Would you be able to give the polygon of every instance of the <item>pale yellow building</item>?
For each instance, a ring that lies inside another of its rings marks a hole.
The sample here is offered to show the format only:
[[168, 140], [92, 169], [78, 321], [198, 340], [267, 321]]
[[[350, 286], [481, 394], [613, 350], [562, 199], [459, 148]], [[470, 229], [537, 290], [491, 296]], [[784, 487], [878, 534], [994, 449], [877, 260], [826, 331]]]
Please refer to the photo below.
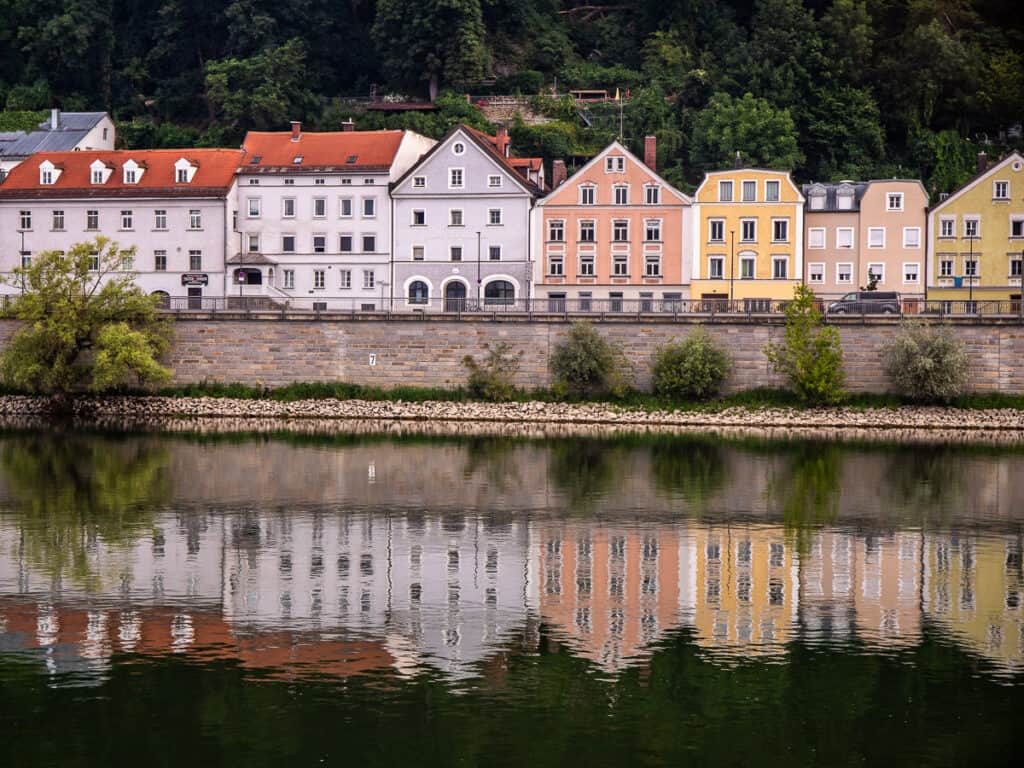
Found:
[[693, 299], [716, 300], [743, 300], [742, 310], [761, 311], [767, 309], [773, 300], [791, 299], [803, 273], [804, 196], [787, 173], [773, 170], [740, 168], [708, 173], [694, 196], [696, 226], [691, 229], [693, 262], [691, 273], [691, 295]]

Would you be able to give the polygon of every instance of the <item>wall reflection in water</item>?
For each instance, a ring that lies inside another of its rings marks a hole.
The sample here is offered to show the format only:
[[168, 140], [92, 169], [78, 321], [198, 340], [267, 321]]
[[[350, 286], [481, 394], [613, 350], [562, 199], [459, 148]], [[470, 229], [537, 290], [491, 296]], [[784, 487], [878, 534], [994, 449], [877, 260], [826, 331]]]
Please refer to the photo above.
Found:
[[98, 680], [120, 652], [230, 658], [259, 675], [343, 677], [379, 669], [407, 676], [429, 668], [455, 678], [474, 675], [507, 652], [530, 653], [556, 642], [610, 675], [643, 661], [668, 633], [682, 630], [713, 658], [731, 664], [751, 658], [784, 659], [789, 644], [841, 646], [865, 652], [894, 652], [917, 644], [931, 626], [980, 657], [994, 674], [1024, 670], [1024, 618], [1022, 610], [1021, 458], [1013, 452], [712, 442], [663, 438], [565, 443], [478, 441], [212, 441], [75, 435], [52, 441], [35, 435], [9, 435], [0, 442], [0, 651], [37, 655], [65, 683]]

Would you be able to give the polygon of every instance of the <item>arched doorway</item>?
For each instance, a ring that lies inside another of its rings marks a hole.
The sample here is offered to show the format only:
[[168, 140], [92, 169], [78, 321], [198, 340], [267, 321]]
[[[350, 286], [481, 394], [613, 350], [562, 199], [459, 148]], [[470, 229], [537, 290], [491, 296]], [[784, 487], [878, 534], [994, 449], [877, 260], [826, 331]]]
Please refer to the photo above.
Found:
[[408, 292], [408, 303], [412, 305], [426, 305], [429, 301], [429, 289], [426, 283], [420, 280], [416, 280], [409, 285]]
[[515, 301], [515, 289], [512, 283], [506, 280], [494, 280], [486, 285], [484, 291], [484, 305], [512, 305]]
[[157, 297], [158, 301], [157, 308], [164, 309], [170, 309], [170, 296], [166, 291], [158, 290], [152, 292], [151, 296]]
[[445, 288], [445, 312], [457, 312], [466, 310], [466, 303], [467, 289], [465, 284], [459, 281], [451, 281]]

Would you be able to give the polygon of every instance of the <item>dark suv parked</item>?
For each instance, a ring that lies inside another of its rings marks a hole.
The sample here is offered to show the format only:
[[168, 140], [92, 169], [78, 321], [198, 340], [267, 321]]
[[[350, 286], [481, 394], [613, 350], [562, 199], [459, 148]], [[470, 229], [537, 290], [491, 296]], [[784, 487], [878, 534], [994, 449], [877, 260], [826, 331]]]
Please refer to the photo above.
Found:
[[861, 291], [847, 294], [837, 301], [830, 304], [827, 310], [829, 314], [900, 314], [900, 298], [898, 292], [872, 291]]

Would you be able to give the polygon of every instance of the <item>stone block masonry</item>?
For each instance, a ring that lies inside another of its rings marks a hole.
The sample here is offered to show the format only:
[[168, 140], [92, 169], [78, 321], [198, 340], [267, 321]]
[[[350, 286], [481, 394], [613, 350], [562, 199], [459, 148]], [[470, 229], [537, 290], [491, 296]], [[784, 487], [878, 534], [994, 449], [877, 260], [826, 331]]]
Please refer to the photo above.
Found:
[[[485, 344], [508, 343], [514, 351], [523, 351], [517, 384], [526, 388], [549, 385], [548, 356], [570, 327], [566, 322], [531, 320], [394, 320], [179, 319], [176, 334], [169, 361], [176, 384], [214, 382], [276, 387], [296, 382], [344, 382], [390, 388], [399, 385], [454, 387], [465, 384], [466, 372], [461, 363], [466, 354], [482, 356]], [[952, 326], [966, 343], [971, 359], [971, 391], [1024, 394], [1024, 328], [1018, 325], [978, 324]], [[733, 366], [725, 391], [784, 386], [784, 380], [772, 372], [762, 350], [768, 342], [782, 339], [783, 325], [717, 322], [705, 325], [710, 334], [728, 350]], [[890, 385], [881, 366], [880, 348], [896, 328], [889, 322], [840, 325], [849, 390], [856, 392], [886, 392]], [[689, 323], [606, 322], [595, 324], [602, 335], [621, 344], [634, 371], [636, 386], [650, 388], [650, 364], [659, 345], [685, 337], [694, 327]], [[12, 321], [0, 321], [0, 348], [16, 327]]]

